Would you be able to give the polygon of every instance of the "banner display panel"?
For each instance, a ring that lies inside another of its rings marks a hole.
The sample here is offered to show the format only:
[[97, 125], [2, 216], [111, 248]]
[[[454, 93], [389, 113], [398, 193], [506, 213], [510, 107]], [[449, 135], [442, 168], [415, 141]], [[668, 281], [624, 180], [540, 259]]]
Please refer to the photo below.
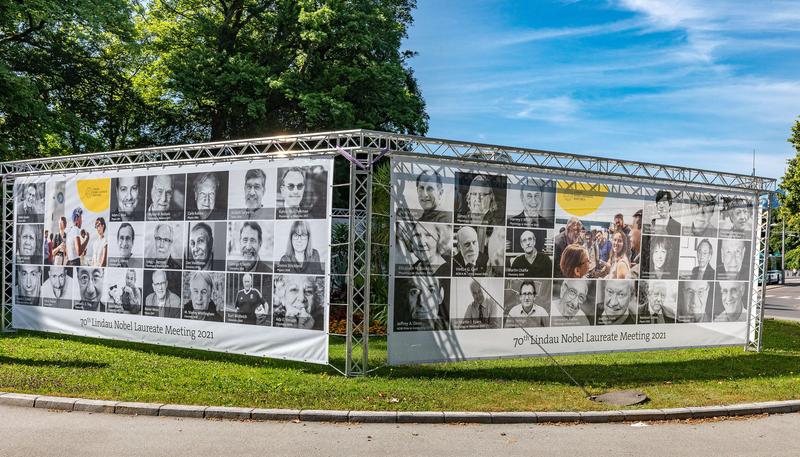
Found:
[[325, 364], [328, 360], [328, 324], [330, 216], [333, 163], [332, 158], [299, 158], [169, 166], [154, 168], [16, 178], [14, 190], [14, 215], [15, 221], [13, 322], [15, 328], [64, 333], [279, 358]]
[[581, 353], [745, 344], [755, 237], [755, 198], [752, 194], [722, 193], [718, 190], [667, 186], [653, 187], [617, 179], [580, 179], [499, 167], [458, 165], [453, 162], [394, 157], [392, 168], [392, 239], [390, 282], [389, 364], [397, 364], [540, 355]]

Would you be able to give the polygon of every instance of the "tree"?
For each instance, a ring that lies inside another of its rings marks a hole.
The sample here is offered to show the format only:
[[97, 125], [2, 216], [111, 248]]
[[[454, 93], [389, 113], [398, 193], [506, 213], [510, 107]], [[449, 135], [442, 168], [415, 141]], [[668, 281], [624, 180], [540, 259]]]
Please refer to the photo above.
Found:
[[169, 111], [183, 113], [185, 132], [215, 140], [291, 132], [353, 128], [377, 129], [424, 135], [428, 127], [424, 103], [412, 71], [405, 63], [414, 53], [398, 51], [412, 19], [411, 11], [415, 5], [415, 0], [330, 0], [156, 0], [150, 8], [146, 26], [147, 44], [153, 57], [148, 71], [153, 100], [167, 101]]
[[[786, 268], [800, 268], [798, 261], [800, 257], [800, 237], [794, 235], [800, 235], [800, 120], [797, 120], [792, 129], [792, 136], [787, 140], [793, 145], [797, 152], [796, 156], [788, 161], [788, 165], [780, 187], [784, 190], [784, 194], [777, 194], [781, 205], [776, 218], [777, 222], [786, 221], [786, 231], [793, 234], [786, 239]], [[772, 228], [778, 231], [777, 236], [780, 236], [780, 225]]]
[[132, 17], [133, 9], [126, 0], [75, 0], [68, 2], [49, 0], [18, 1], [5, 2], [0, 8], [0, 128], [0, 154], [4, 160], [123, 147], [135, 143], [142, 113], [141, 100], [133, 89], [129, 71], [131, 60], [137, 55]]

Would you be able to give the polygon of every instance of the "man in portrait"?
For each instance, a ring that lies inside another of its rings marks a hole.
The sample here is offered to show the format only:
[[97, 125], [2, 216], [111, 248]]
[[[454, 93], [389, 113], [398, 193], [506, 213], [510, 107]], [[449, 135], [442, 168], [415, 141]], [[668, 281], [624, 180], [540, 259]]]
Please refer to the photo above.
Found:
[[188, 286], [189, 288], [188, 294], [190, 298], [184, 305], [183, 312], [183, 319], [222, 322], [223, 317], [212, 297], [214, 287], [212, 274], [205, 271], [198, 271], [186, 274], [191, 274]]
[[42, 234], [43, 226], [34, 224], [23, 224], [17, 225], [16, 260], [17, 263], [42, 264]]
[[149, 316], [172, 318], [181, 318], [181, 301], [179, 296], [171, 290], [167, 272], [163, 270], [155, 270], [152, 274], [152, 287], [153, 291], [145, 298], [144, 315]]
[[80, 299], [74, 303], [73, 309], [87, 311], [94, 311], [105, 312], [105, 306], [101, 301], [104, 279], [104, 268], [77, 267], [76, 272]]
[[717, 280], [749, 280], [748, 276], [749, 268], [747, 264], [749, 260], [749, 242], [744, 240], [730, 239], [721, 239], [719, 243], [719, 256], [720, 262], [718, 263]]
[[607, 280], [599, 283], [599, 286], [604, 288], [603, 300], [598, 308], [597, 325], [627, 325], [636, 323], [636, 302], [635, 280]]
[[554, 224], [552, 213], [552, 209], [545, 207], [545, 187], [540, 184], [537, 179], [531, 178], [523, 180], [519, 195], [523, 209], [520, 213], [508, 218], [508, 226], [514, 227], [545, 228], [553, 228]]
[[261, 273], [268, 273], [272, 272], [272, 268], [267, 263], [260, 259], [260, 252], [263, 242], [262, 228], [258, 223], [251, 221], [245, 221], [242, 225], [239, 231], [239, 253], [242, 260], [229, 260], [228, 267], [229, 271]]
[[269, 325], [269, 314], [268, 310], [269, 306], [259, 290], [253, 287], [253, 278], [251, 274], [245, 273], [242, 277], [242, 287], [236, 294], [234, 302], [235, 310], [241, 317], [241, 323], [255, 325]]
[[266, 219], [270, 217], [270, 211], [265, 207], [263, 202], [266, 189], [266, 173], [260, 169], [248, 169], [245, 175], [244, 189], [245, 197], [246, 218], [251, 220]]
[[42, 295], [43, 306], [72, 309], [73, 292], [74, 293], [73, 279], [71, 275], [72, 269], [69, 267], [54, 265], [48, 268], [48, 278], [42, 286]]
[[442, 210], [443, 204], [444, 188], [442, 179], [439, 173], [433, 170], [424, 170], [416, 176], [416, 189], [418, 202], [422, 211], [415, 219], [420, 222], [433, 222], [448, 223], [452, 221], [452, 216], [451, 212]]
[[16, 266], [17, 280], [15, 295], [15, 302], [17, 305], [36, 306], [40, 306], [42, 270], [42, 266], [28, 265], [20, 265]]
[[509, 310], [504, 327], [507, 328], [521, 328], [544, 327], [549, 326], [550, 319], [547, 310], [535, 303], [536, 298], [541, 287], [541, 282], [529, 280], [523, 280], [520, 284], [518, 292], [518, 304], [514, 306]]
[[470, 283], [469, 287], [472, 300], [467, 307], [464, 315], [459, 327], [463, 329], [470, 328], [500, 328], [502, 323], [502, 317], [498, 315], [498, 311], [499, 305], [495, 299], [484, 292], [483, 288], [479, 282], [473, 279]]
[[172, 255], [172, 247], [175, 240], [175, 234], [172, 225], [165, 223], [160, 223], [155, 228], [153, 234], [151, 254], [145, 261], [145, 268], [158, 268], [181, 269], [181, 261], [174, 259]]
[[712, 291], [712, 281], [693, 280], [691, 281], [680, 281], [679, 322], [686, 323], [709, 322], [711, 317], [710, 306], [710, 299]]
[[210, 172], [195, 174], [192, 182], [193, 196], [194, 198], [193, 202], [194, 208], [187, 212], [187, 220], [225, 219], [226, 215], [225, 207], [220, 207], [217, 197], [221, 190], [220, 178], [217, 173]]
[[[537, 241], [536, 234], [533, 230], [526, 230], [522, 231], [514, 231], [514, 233], [520, 233], [519, 242], [524, 253], [514, 258], [507, 270], [506, 276], [511, 277], [537, 277], [542, 278], [547, 277], [551, 277], [553, 265], [551, 260], [546, 254], [539, 252], [536, 248]], [[544, 235], [545, 231], [540, 231], [540, 235]]]
[[129, 222], [123, 222], [119, 227], [116, 235], [117, 251], [116, 256], [109, 258], [108, 265], [111, 267], [136, 268], [141, 268], [143, 263], [141, 258], [137, 257], [133, 258], [133, 249], [135, 238], [135, 233], [134, 228]]
[[553, 299], [551, 318], [551, 326], [584, 326], [591, 325], [593, 320], [593, 312], [589, 317], [583, 309], [595, 306], [589, 303], [590, 297], [590, 293], [593, 289], [594, 283], [589, 281], [577, 279], [566, 279], [560, 282], [559, 293], [558, 297]]
[[673, 201], [672, 192], [665, 190], [658, 190], [655, 197], [656, 215], [651, 220], [650, 232], [655, 234], [668, 235], [680, 235], [681, 229], [681, 224], [671, 216]]
[[187, 254], [185, 266], [187, 269], [214, 270], [214, 265], [213, 260], [214, 256], [213, 249], [214, 240], [213, 233], [211, 226], [202, 222], [191, 225], [187, 247]]
[[183, 193], [183, 189], [177, 189], [175, 188], [183, 185], [176, 182], [176, 177], [172, 175], [158, 175], [149, 177], [150, 184], [149, 203], [146, 214], [146, 220], [151, 221], [180, 220], [183, 218], [183, 208], [178, 205], [174, 200], [175, 192]]
[[705, 280], [707, 281], [714, 280], [715, 276], [715, 270], [710, 265], [714, 253], [711, 242], [707, 239], [703, 239], [697, 244], [696, 251], [696, 259], [697, 265], [692, 270], [691, 279], [698, 280]]
[[116, 198], [113, 202], [110, 220], [114, 222], [127, 221], [138, 221], [143, 219], [144, 200], [140, 192], [144, 190], [144, 187], [140, 185], [143, 177], [123, 176], [113, 180], [116, 184], [114, 190], [116, 194]]
[[486, 275], [488, 259], [488, 254], [480, 244], [478, 234], [474, 227], [467, 226], [463, 226], [456, 232], [457, 252], [453, 259], [454, 276], [481, 276]]
[[716, 302], [717, 300], [716, 313], [714, 317], [714, 322], [736, 322], [745, 321], [747, 317], [747, 282], [742, 282], [720, 281], [718, 284]]
[[400, 278], [395, 289], [395, 310], [394, 323], [395, 331], [436, 330], [446, 330], [449, 325], [449, 310], [448, 295], [450, 280], [427, 276], [417, 276], [412, 278]]

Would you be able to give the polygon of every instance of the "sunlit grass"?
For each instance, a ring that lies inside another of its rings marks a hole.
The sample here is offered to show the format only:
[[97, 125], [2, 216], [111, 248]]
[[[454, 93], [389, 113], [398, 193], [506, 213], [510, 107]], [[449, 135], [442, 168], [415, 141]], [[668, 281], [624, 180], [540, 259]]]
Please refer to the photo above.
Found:
[[[210, 352], [29, 332], [0, 336], [0, 390], [18, 392], [128, 401], [308, 409], [410, 410], [584, 410], [605, 408], [584, 398], [583, 393], [547, 358], [464, 362], [407, 367], [381, 367], [366, 378], [346, 379], [329, 367]], [[765, 322], [764, 350], [760, 353], [744, 352], [741, 347], [660, 351], [557, 357], [559, 362], [593, 394], [620, 389], [642, 389], [652, 400], [643, 407], [656, 408], [737, 403], [800, 398], [800, 324], [781, 321]], [[370, 346], [370, 365], [377, 368], [386, 360], [386, 340], [372, 338]], [[331, 340], [331, 364], [343, 367], [344, 344], [341, 339]]]

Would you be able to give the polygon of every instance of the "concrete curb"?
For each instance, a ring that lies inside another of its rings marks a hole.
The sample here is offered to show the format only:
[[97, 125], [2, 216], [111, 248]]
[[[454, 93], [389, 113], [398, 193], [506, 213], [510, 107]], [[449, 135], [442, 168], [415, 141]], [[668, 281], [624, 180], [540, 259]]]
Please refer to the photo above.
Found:
[[800, 413], [800, 400], [773, 401], [730, 405], [659, 409], [641, 409], [575, 412], [502, 412], [412, 411], [359, 411], [272, 409], [123, 402], [0, 392], [0, 405], [41, 408], [57, 410], [189, 418], [224, 419], [228, 420], [287, 421], [291, 420], [327, 422], [376, 423], [468, 423], [493, 424], [530, 423], [599, 423], [699, 419], [769, 414]]

